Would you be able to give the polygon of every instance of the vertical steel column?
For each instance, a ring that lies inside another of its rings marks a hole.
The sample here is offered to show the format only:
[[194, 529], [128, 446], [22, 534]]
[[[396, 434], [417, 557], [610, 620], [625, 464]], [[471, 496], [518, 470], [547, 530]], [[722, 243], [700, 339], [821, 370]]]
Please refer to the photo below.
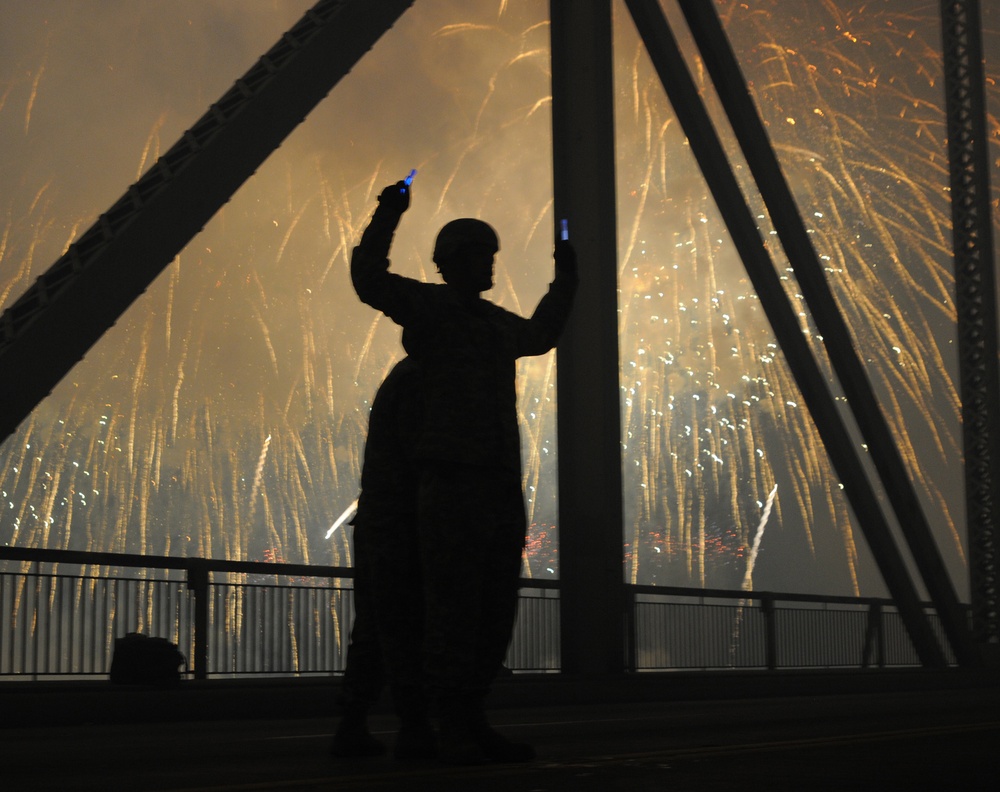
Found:
[[980, 643], [1000, 643], [1000, 600], [997, 577], [998, 507], [998, 461], [1000, 457], [997, 412], [1000, 407], [1000, 378], [998, 374], [997, 317], [989, 176], [988, 143], [985, 120], [984, 79], [979, 0], [942, 0], [942, 29], [951, 185], [953, 239], [965, 469], [969, 567], [974, 636]]
[[622, 553], [622, 490], [617, 297], [616, 194], [614, 150], [611, 0], [550, 0], [551, 27], [554, 219], [566, 218], [579, 261], [580, 285], [570, 322], [558, 347], [559, 526], [561, 593], [561, 667], [566, 674], [621, 674], [625, 666], [623, 611], [625, 607]]

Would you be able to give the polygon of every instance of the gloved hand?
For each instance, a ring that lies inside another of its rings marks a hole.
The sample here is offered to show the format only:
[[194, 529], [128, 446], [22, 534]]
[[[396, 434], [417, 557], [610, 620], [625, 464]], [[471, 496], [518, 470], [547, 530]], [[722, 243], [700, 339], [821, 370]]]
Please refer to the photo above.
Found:
[[571, 243], [567, 240], [558, 240], [555, 244], [554, 256], [555, 264], [555, 268], [558, 273], [575, 276], [577, 275], [577, 260], [575, 251]]
[[410, 188], [404, 181], [400, 181], [385, 188], [378, 197], [379, 206], [401, 215], [408, 209], [410, 201]]

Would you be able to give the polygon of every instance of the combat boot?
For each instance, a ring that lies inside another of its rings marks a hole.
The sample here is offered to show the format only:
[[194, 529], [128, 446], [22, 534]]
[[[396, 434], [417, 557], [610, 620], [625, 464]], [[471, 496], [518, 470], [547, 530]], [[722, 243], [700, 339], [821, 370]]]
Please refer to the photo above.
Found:
[[331, 755], [340, 758], [348, 758], [367, 757], [383, 755], [386, 751], [386, 746], [374, 737], [369, 730], [367, 720], [369, 706], [367, 702], [355, 701], [344, 704], [344, 713], [338, 725], [330, 751]]
[[438, 698], [439, 713], [438, 756], [443, 763], [461, 765], [479, 765], [491, 761], [473, 734], [473, 724], [476, 719], [473, 712], [473, 704], [467, 695], [449, 693]]
[[484, 706], [481, 704], [471, 709], [472, 714], [470, 725], [472, 738], [480, 748], [489, 761], [495, 763], [515, 763], [530, 762], [536, 758], [536, 754], [532, 746], [526, 743], [515, 742], [497, 732], [489, 723], [486, 716]]
[[406, 686], [395, 686], [392, 691], [394, 706], [400, 722], [400, 728], [398, 732], [393, 757], [398, 761], [411, 762], [437, 758], [436, 736], [430, 724], [426, 698], [422, 689]]

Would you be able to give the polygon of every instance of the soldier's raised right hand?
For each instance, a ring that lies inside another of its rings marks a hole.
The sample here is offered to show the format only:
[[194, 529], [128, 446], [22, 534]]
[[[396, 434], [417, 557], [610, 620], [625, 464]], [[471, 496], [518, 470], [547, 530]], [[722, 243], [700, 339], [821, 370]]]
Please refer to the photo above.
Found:
[[408, 209], [410, 201], [410, 187], [402, 180], [383, 189], [378, 198], [379, 206], [402, 215]]

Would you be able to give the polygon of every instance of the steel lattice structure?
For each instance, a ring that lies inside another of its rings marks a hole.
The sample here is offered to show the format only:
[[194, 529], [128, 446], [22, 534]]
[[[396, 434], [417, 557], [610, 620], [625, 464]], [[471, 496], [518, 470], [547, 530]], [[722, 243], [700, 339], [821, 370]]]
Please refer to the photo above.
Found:
[[954, 259], [964, 443], [970, 577], [974, 631], [980, 643], [1000, 642], [1000, 609], [997, 586], [997, 494], [998, 424], [996, 410], [1000, 400], [994, 265], [986, 131], [979, 1], [975, 0], [943, 0], [942, 5], [943, 39], [951, 184]]

